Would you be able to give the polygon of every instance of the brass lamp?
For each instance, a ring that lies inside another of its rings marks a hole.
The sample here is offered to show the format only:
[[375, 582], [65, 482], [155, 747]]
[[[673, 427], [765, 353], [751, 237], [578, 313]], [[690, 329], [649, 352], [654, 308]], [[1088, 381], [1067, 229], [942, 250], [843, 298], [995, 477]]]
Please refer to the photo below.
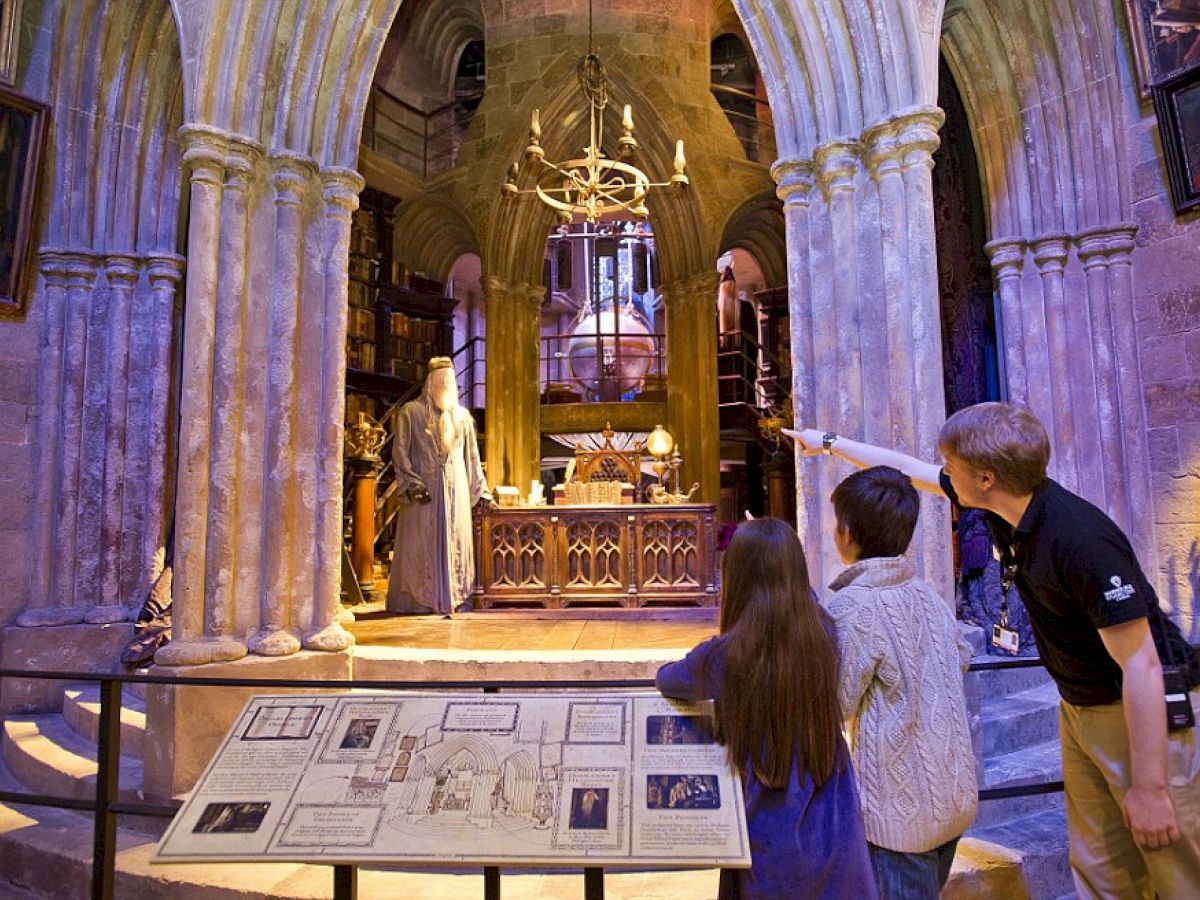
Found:
[[645, 447], [654, 459], [653, 468], [659, 480], [660, 485], [667, 487], [664, 480], [669, 468], [668, 458], [675, 446], [674, 438], [659, 424], [648, 436]]

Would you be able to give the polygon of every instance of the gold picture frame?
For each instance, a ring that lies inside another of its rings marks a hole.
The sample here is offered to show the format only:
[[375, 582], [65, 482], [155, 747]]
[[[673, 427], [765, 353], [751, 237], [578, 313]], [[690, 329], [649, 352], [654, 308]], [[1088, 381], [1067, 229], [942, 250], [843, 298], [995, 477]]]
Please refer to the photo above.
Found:
[[0, 315], [19, 315], [23, 310], [28, 285], [39, 170], [48, 119], [48, 106], [0, 86]]
[[1153, 86], [1200, 64], [1200, 15], [1187, 0], [1124, 0], [1130, 26], [1134, 51], [1139, 92], [1142, 99], [1149, 99]]
[[14, 85], [15, 81], [18, 52], [18, 40], [21, 0], [0, 0], [0, 84]]

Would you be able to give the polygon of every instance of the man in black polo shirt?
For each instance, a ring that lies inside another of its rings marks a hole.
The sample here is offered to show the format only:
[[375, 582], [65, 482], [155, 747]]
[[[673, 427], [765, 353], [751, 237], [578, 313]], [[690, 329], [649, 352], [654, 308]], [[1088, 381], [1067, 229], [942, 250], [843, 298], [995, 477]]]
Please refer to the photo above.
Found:
[[955, 413], [942, 428], [938, 443], [946, 462], [942, 469], [900, 453], [813, 430], [790, 432], [806, 454], [825, 452], [862, 467], [889, 465], [908, 473], [917, 487], [947, 496], [959, 506], [983, 509], [1007, 577], [1016, 585], [1026, 605], [1040, 653], [1061, 694], [1060, 723], [1071, 860], [1076, 886], [1081, 897], [1200, 897], [1200, 756], [1194, 727], [1167, 732], [1163, 665], [1183, 668], [1186, 685], [1177, 689], [1175, 708], [1189, 704], [1200, 715], [1200, 693], [1195, 688], [1195, 659], [1173, 622], [1165, 617], [1125, 535], [1104, 512], [1045, 477], [1051, 449], [1043, 426], [1029, 410], [1012, 404], [984, 403]]

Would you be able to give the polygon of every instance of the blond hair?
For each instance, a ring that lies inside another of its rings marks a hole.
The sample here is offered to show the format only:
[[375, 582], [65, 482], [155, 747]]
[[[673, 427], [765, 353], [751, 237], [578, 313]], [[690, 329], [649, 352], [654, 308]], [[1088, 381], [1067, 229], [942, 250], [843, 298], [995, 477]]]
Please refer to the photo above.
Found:
[[944, 456], [952, 455], [977, 471], [992, 471], [1001, 487], [1017, 495], [1030, 494], [1045, 478], [1051, 452], [1048, 436], [1040, 420], [1026, 407], [1004, 402], [985, 402], [959, 410], [946, 421], [939, 434], [939, 448]]

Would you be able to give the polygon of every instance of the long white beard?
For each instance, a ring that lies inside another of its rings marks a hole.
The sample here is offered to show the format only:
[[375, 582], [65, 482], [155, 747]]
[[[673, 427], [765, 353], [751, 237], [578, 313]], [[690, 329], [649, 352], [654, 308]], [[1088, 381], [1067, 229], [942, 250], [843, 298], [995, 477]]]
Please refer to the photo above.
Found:
[[442, 453], [447, 454], [454, 448], [459, 430], [458, 418], [456, 414], [457, 408], [457, 402], [450, 408], [440, 412], [435, 405], [433, 412], [434, 417], [431, 430]]

